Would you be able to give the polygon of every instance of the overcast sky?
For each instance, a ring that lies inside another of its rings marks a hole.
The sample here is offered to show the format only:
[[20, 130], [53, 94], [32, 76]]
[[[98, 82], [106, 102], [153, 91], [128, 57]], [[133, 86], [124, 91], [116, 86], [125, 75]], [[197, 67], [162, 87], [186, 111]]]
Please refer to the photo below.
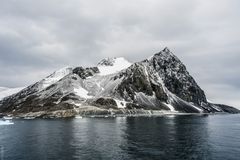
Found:
[[26, 86], [35, 82], [43, 78], [55, 70], [67, 66], [88, 66], [95, 65], [97, 62], [106, 57], [117, 57], [122, 56], [132, 62], [140, 61], [163, 49], [166, 45], [171, 51], [181, 59], [201, 87], [205, 92], [209, 99], [215, 102], [228, 104], [240, 107], [240, 1], [236, 0], [140, 0], [42, 0], [38, 1], [32, 0], [0, 0], [0, 86], [13, 87]]

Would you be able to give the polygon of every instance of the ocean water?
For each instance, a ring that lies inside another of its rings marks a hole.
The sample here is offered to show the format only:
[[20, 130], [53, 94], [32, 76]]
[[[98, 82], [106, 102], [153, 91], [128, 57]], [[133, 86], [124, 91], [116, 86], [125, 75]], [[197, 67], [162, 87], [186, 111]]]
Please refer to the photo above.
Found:
[[106, 160], [110, 159], [119, 160], [143, 160], [154, 159], [158, 160], [181, 159], [232, 160], [240, 160], [240, 114], [235, 115], [227, 114], [225, 115], [197, 115], [150, 117], [128, 117], [106, 118], [61, 119], [49, 120], [35, 119], [37, 120], [13, 120], [13, 123], [5, 124], [0, 119], [0, 160], [43, 160], [48, 159], [69, 160], [73, 159], [88, 160], [94, 159], [101, 160]]

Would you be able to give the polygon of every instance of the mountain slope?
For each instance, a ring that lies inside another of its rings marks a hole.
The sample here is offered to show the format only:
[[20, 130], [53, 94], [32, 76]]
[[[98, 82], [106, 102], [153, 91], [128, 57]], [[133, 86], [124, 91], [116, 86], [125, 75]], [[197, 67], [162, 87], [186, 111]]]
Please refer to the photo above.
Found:
[[22, 90], [23, 89], [25, 88], [23, 87], [12, 88], [0, 87], [0, 100], [4, 98], [5, 97], [12, 95]]
[[67, 110], [69, 115], [74, 115], [79, 113], [83, 114], [118, 114], [133, 113], [137, 112], [142, 113], [147, 113], [155, 111], [164, 111], [178, 113], [201, 113], [224, 112], [236, 113], [240, 110], [223, 105], [208, 103], [204, 91], [198, 85], [191, 75], [187, 71], [185, 66], [167, 47], [165, 49], [154, 55], [151, 58], [132, 64], [123, 58], [108, 58], [99, 62], [97, 66], [87, 68], [79, 67], [73, 68], [67, 67], [59, 70], [42, 80], [34, 84], [11, 96], [4, 98], [0, 103], [0, 113], [16, 115], [41, 112], [41, 116], [58, 111], [63, 111], [57, 116], [62, 117]]

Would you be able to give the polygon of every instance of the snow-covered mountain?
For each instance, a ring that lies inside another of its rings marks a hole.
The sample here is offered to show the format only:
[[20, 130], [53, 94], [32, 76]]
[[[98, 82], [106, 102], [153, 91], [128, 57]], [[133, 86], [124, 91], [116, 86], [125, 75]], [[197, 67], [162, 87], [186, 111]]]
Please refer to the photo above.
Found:
[[60, 117], [65, 117], [77, 114], [115, 114], [138, 113], [153, 113], [157, 111], [163, 112], [180, 113], [200, 113], [223, 112], [237, 113], [240, 110], [224, 105], [214, 104], [207, 102], [204, 91], [200, 88], [196, 82], [186, 69], [185, 65], [167, 48], [145, 60], [135, 63], [131, 63], [123, 58], [108, 58], [101, 61], [94, 67], [85, 68], [81, 67], [74, 67], [76, 68], [67, 67], [59, 70], [42, 80], [30, 86], [11, 96], [4, 98], [0, 103], [0, 113], [18, 115], [24, 114], [41, 116], [52, 115]]

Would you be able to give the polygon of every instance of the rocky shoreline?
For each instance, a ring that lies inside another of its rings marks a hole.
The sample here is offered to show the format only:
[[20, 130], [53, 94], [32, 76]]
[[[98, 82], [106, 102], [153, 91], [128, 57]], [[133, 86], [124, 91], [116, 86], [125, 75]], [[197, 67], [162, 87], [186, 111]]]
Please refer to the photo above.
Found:
[[81, 117], [121, 117], [142, 116], [153, 116], [174, 115], [199, 115], [220, 114], [230, 114], [228, 113], [223, 112], [207, 113], [191, 113], [175, 112], [164, 110], [153, 110], [133, 109], [102, 109], [95, 107], [91, 107], [93, 108], [77, 109], [68, 109], [64, 110], [48, 111], [43, 111], [24, 113], [8, 113], [2, 114], [1, 113], [0, 118], [7, 117], [5, 116], [10, 117], [16, 119], [20, 118], [21, 119], [33, 119], [37, 118], [48, 119], [68, 118]]

